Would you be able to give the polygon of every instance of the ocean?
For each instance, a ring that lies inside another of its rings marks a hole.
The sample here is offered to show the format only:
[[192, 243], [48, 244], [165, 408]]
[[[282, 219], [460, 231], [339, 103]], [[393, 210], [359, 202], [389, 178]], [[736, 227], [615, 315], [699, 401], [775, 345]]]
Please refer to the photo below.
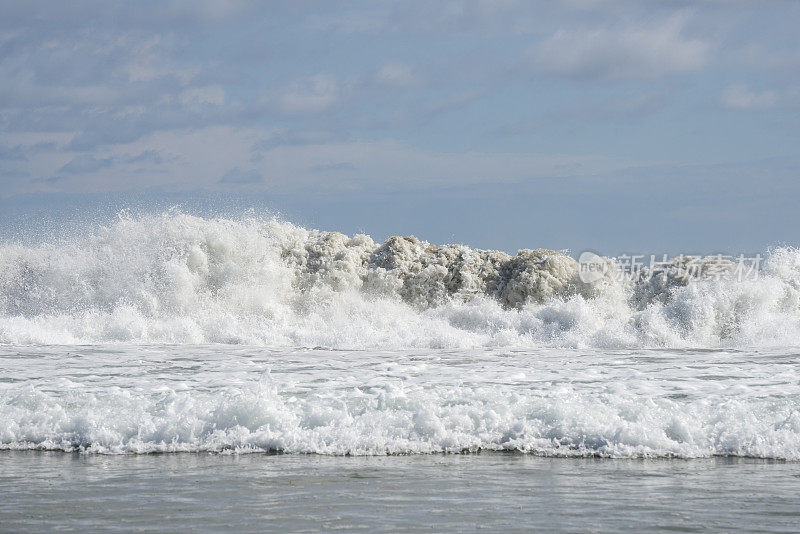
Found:
[[674, 260], [633, 273], [622, 273], [611, 259], [594, 257], [591, 277], [568, 253], [538, 249], [507, 253], [394, 237], [380, 244], [367, 237], [309, 230], [268, 217], [203, 218], [173, 211], [136, 217], [122, 212], [115, 222], [68, 235], [42, 235], [38, 242], [5, 242], [0, 245], [0, 484], [0, 530], [65, 527], [86, 530], [110, 528], [280, 530], [524, 530], [607, 531], [643, 529], [797, 531], [800, 522], [800, 340], [800, 251], [787, 247], [764, 251], [764, 263], [744, 277], [730, 259]]

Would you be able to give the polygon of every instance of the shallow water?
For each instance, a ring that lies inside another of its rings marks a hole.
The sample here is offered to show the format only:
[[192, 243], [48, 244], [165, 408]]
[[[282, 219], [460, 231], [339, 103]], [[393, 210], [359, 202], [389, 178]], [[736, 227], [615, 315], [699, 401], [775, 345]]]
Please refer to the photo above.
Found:
[[529, 531], [533, 529], [579, 532], [667, 530], [682, 532], [746, 531], [761, 532], [796, 532], [800, 524], [800, 508], [797, 497], [800, 481], [800, 463], [730, 458], [683, 460], [631, 460], [544, 458], [514, 453], [361, 457], [337, 457], [313, 455], [269, 455], [169, 454], [112, 456], [69, 453], [0, 451], [0, 530], [11, 531], [47, 529], [185, 531], [232, 529], [238, 531], [303, 531], [328, 530], [384, 532], [403, 531]]

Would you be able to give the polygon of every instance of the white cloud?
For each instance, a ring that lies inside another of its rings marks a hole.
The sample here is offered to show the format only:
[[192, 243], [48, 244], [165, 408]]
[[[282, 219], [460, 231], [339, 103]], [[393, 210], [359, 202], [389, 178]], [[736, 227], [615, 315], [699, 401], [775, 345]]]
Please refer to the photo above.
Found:
[[159, 35], [152, 35], [146, 38], [136, 33], [128, 33], [120, 36], [108, 43], [103, 43], [100, 49], [101, 55], [118, 54], [127, 61], [121, 65], [120, 70], [127, 77], [130, 82], [149, 82], [170, 76], [176, 76], [182, 83], [186, 83], [197, 74], [197, 70], [172, 59], [172, 54], [175, 44], [172, 38], [164, 38]]
[[[606, 173], [643, 163], [592, 155], [487, 152], [447, 152], [420, 148], [392, 140], [320, 141], [316, 143], [278, 145], [262, 151], [257, 159], [252, 158], [251, 148], [269, 133], [263, 129], [217, 126], [199, 130], [158, 132], [135, 141], [106, 148], [90, 156], [72, 153], [66, 163], [57, 147], [49, 148], [49, 165], [35, 168], [27, 180], [19, 182], [14, 191], [0, 191], [0, 195], [47, 190], [57, 192], [119, 191], [129, 189], [133, 182], [140, 188], [157, 187], [169, 190], [236, 189], [243, 187], [287, 193], [342, 189], [365, 190], [390, 186], [400, 188], [519, 182]], [[147, 173], [140, 173], [141, 165], [130, 164], [147, 158]], [[59, 181], [46, 181], [52, 176], [60, 176]]]
[[263, 176], [257, 171], [253, 169], [248, 170], [244, 170], [238, 167], [234, 167], [222, 176], [218, 183], [223, 184], [255, 184], [263, 181]]
[[226, 94], [224, 89], [219, 86], [207, 86], [189, 89], [182, 92], [179, 96], [179, 101], [185, 105], [202, 105], [206, 104], [217, 105], [223, 105], [225, 102]]
[[365, 9], [354, 9], [347, 11], [336, 9], [329, 13], [311, 13], [306, 22], [313, 31], [332, 31], [347, 34], [355, 34], [378, 35], [391, 26], [392, 20], [391, 11], [385, 6], [372, 5]]
[[391, 86], [411, 86], [417, 81], [413, 70], [409, 65], [395, 63], [382, 66], [377, 73], [376, 78], [379, 83]]
[[756, 92], [749, 89], [746, 85], [737, 84], [727, 87], [721, 94], [721, 102], [724, 107], [729, 109], [746, 110], [758, 110], [771, 108], [775, 106], [779, 103], [779, 95], [773, 91], [768, 91]]
[[660, 25], [653, 27], [628, 27], [619, 29], [569, 30], [560, 30], [531, 49], [530, 56], [535, 66], [544, 71], [563, 76], [579, 78], [650, 78], [672, 73], [692, 71], [703, 67], [710, 59], [711, 45], [705, 41], [684, 35], [685, 16], [673, 16]]
[[78, 156], [77, 156], [59, 169], [59, 172], [73, 174], [83, 174], [92, 173], [104, 168], [112, 166], [113, 161], [109, 158], [97, 158], [89, 154], [83, 154]]
[[292, 114], [314, 113], [324, 111], [334, 106], [339, 99], [339, 88], [335, 80], [328, 76], [321, 74], [294, 82], [289, 87], [278, 99], [278, 106], [281, 111]]
[[185, 16], [191, 16], [211, 22], [217, 22], [221, 19], [244, 12], [248, 9], [248, 2], [244, 0], [172, 0], [166, 8], [178, 15]]

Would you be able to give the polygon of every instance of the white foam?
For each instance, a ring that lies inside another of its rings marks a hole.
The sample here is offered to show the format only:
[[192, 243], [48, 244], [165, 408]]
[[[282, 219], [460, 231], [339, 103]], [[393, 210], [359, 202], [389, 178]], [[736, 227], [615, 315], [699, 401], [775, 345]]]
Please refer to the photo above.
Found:
[[800, 420], [797, 370], [779, 353], [764, 354], [663, 352], [642, 354], [553, 349], [530, 352], [472, 351], [439, 351], [378, 353], [315, 351], [269, 353], [221, 346], [190, 350], [186, 347], [145, 349], [129, 346], [85, 349], [20, 349], [2, 361], [19, 382], [0, 386], [0, 448], [120, 453], [224, 451], [371, 455], [495, 450], [559, 456], [654, 457], [702, 457], [724, 455], [800, 460]]
[[581, 282], [575, 260], [560, 253], [546, 250], [524, 250], [512, 257], [503, 252], [475, 250], [461, 245], [434, 245], [411, 238], [394, 237], [377, 246], [370, 237], [307, 230], [272, 218], [205, 219], [171, 211], [160, 216], [122, 217], [115, 223], [69, 241], [57, 237], [39, 246], [0, 245], [0, 344], [167, 343], [234, 343], [270, 346], [323, 346], [335, 348], [378, 348], [508, 346], [685, 347], [792, 345], [800, 334], [800, 252], [786, 247], [772, 252], [758, 280], [738, 281], [734, 277], [685, 283], [681, 266], [637, 284], [606, 278], [590, 284]]

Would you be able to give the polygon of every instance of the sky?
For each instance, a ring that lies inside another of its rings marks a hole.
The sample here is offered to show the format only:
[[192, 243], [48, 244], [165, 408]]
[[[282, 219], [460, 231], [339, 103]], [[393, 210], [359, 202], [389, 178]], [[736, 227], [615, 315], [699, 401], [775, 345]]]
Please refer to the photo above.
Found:
[[0, 226], [17, 230], [70, 213], [102, 213], [129, 206], [156, 209], [178, 204], [190, 210], [270, 209], [301, 225], [350, 233], [367, 232], [379, 239], [394, 234], [508, 250], [543, 247], [605, 253], [750, 253], [780, 244], [798, 245], [800, 179], [800, 1], [550, 1], [256, 2], [185, 0], [150, 2], [0, 2]]

